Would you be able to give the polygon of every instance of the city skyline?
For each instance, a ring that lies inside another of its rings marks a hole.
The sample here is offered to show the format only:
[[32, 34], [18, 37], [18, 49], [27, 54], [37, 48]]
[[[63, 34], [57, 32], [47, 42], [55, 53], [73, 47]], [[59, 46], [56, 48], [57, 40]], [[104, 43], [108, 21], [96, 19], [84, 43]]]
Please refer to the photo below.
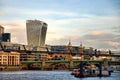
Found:
[[82, 42], [84, 46], [89, 46], [94, 48], [103, 49], [108, 49], [120, 51], [119, 47], [120, 47], [120, 21], [120, 5], [119, 7], [120, 1], [118, 0], [90, 0], [92, 1], [86, 0], [65, 0], [67, 1], [62, 0], [58, 1], [56, 0], [52, 1], [48, 0], [33, 0], [29, 1], [25, 0], [23, 2], [20, 0], [1, 0], [0, 3], [0, 11], [1, 9], [0, 16], [0, 21], [1, 19], [0, 26], [1, 24], [4, 28], [5, 26], [5, 32], [7, 32], [11, 33], [12, 40], [11, 42], [21, 43], [23, 44], [27, 44], [26, 33], [26, 25], [25, 27], [26, 20], [31, 19], [37, 19], [43, 21], [45, 21], [49, 26], [46, 37], [46, 44], [55, 45], [67, 45], [69, 41], [70, 39], [72, 44], [72, 45], [76, 45], [79, 46], [81, 41]]

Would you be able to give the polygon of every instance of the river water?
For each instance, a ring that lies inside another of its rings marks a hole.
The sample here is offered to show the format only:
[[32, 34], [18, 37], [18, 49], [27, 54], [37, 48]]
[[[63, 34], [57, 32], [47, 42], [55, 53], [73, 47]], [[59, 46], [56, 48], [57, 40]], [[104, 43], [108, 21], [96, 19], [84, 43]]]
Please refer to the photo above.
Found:
[[4, 72], [0, 72], [0, 80], [120, 80], [120, 71], [114, 71], [111, 75], [110, 77], [100, 77], [102, 78], [98, 77], [94, 77], [82, 78], [76, 78], [72, 75], [71, 74], [70, 75], [71, 71], [37, 71], [33, 70], [35, 71], [13, 71], [9, 72], [11, 71]]

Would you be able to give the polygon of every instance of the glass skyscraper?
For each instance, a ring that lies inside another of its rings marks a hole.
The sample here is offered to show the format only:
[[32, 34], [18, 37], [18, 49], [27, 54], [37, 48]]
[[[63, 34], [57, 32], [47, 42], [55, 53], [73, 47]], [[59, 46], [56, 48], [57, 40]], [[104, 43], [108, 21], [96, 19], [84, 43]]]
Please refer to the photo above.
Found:
[[0, 24], [0, 34], [4, 33], [4, 26], [3, 28]]
[[11, 34], [9, 33], [2, 33], [2, 42], [11, 42]]
[[27, 20], [26, 23], [27, 37], [27, 41], [28, 45], [35, 46], [44, 46], [45, 44], [46, 35], [47, 29], [47, 23], [43, 22], [44, 21], [34, 20]]
[[2, 35], [4, 32], [4, 27], [0, 25], [0, 42], [2, 42]]

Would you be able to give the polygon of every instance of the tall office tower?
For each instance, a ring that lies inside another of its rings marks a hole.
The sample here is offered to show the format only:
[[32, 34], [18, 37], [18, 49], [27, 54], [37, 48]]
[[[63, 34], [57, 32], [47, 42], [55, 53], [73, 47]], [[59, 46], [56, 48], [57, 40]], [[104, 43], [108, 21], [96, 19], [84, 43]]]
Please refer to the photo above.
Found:
[[45, 22], [37, 20], [28, 20], [26, 21], [27, 35], [27, 41], [28, 45], [37, 46], [44, 46], [45, 45], [45, 41], [47, 29], [47, 24]]
[[0, 34], [4, 33], [4, 26], [3, 28], [0, 24]]
[[4, 32], [4, 26], [3, 28], [0, 24], [0, 42], [2, 42], [2, 35]]
[[9, 33], [2, 33], [2, 42], [11, 42], [11, 34]]

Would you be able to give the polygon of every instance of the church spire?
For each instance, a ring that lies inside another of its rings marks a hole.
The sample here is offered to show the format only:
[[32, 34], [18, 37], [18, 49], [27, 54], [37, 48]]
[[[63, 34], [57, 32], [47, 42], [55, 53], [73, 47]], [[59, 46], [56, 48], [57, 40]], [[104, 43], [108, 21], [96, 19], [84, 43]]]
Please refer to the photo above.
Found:
[[84, 47], [82, 45], [82, 41], [80, 44], [80, 47]]
[[68, 45], [68, 46], [72, 46], [71, 43], [70, 39]]
[[81, 57], [81, 60], [84, 60], [84, 54], [83, 56], [84, 52], [84, 48], [82, 44], [82, 41], [80, 44], [79, 50], [79, 54], [77, 55]]
[[72, 45], [70, 39], [67, 47], [67, 51], [70, 52], [72, 51]]

